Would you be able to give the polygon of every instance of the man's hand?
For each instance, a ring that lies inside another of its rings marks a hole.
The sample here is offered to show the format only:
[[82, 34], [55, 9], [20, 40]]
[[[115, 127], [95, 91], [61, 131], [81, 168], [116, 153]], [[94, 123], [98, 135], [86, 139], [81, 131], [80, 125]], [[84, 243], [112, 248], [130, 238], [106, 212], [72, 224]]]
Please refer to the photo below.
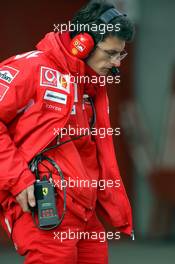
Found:
[[29, 205], [32, 207], [34, 207], [36, 203], [34, 195], [34, 185], [32, 185], [30, 186], [17, 195], [16, 198], [17, 201], [20, 205], [24, 212], [30, 212]]

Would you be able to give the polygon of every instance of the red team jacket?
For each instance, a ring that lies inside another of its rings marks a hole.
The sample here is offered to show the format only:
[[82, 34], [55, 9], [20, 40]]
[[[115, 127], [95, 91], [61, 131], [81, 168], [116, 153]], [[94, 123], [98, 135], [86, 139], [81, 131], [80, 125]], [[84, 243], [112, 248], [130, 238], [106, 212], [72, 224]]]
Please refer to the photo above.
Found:
[[[70, 75], [74, 76], [78, 73], [82, 76], [86, 74], [86, 66], [84, 62], [69, 54], [66, 47], [70, 41], [69, 33], [60, 34], [51, 32], [47, 34], [43, 40], [38, 44], [36, 50], [12, 57], [6, 60], [0, 64], [0, 206], [0, 216], [1, 222], [6, 230], [11, 231], [11, 227], [16, 219], [22, 213], [19, 205], [14, 211], [15, 196], [35, 181], [35, 177], [29, 169], [28, 164], [34, 156], [46, 147], [54, 143], [57, 130], [70, 124], [76, 127], [89, 127], [88, 117], [85, 113], [85, 108], [83, 98], [84, 91], [93, 88], [91, 84], [74, 84], [65, 76]], [[67, 188], [67, 207], [84, 220], [88, 220], [95, 208], [104, 219], [118, 230], [127, 234], [131, 234], [132, 228], [132, 218], [130, 205], [121, 179], [116, 161], [112, 139], [112, 135], [107, 135], [103, 138], [95, 135], [93, 141], [90, 135], [87, 135], [78, 140], [70, 142], [47, 153], [51, 157], [58, 163], [67, 179], [97, 180], [101, 179], [112, 182], [120, 181], [120, 187], [115, 186], [102, 189], [91, 187], [82, 187]], [[96, 85], [96, 93], [94, 97], [94, 101], [96, 112], [96, 128], [109, 128], [110, 124], [108, 112], [108, 100], [105, 86], [100, 86]], [[57, 187], [60, 197], [62, 197], [62, 191]], [[53, 171], [54, 179], [60, 178]], [[71, 137], [67, 134], [63, 139], [63, 141]]]

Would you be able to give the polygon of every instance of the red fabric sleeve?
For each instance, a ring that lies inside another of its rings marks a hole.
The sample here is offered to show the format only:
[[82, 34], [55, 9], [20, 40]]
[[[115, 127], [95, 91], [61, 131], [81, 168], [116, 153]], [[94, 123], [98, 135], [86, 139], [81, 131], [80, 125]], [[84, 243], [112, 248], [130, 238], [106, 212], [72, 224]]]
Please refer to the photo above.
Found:
[[[0, 190], [6, 190], [10, 191], [14, 195], [16, 195], [33, 183], [35, 179], [34, 176], [29, 169], [27, 163], [19, 152], [10, 136], [8, 129], [8, 125], [16, 116], [20, 108], [24, 107], [34, 92], [31, 90], [32, 84], [31, 75], [31, 69], [24, 70], [24, 66], [19, 64], [11, 63], [7, 65], [0, 65], [0, 125]], [[26, 82], [27, 84], [27, 90], [26, 87]]]

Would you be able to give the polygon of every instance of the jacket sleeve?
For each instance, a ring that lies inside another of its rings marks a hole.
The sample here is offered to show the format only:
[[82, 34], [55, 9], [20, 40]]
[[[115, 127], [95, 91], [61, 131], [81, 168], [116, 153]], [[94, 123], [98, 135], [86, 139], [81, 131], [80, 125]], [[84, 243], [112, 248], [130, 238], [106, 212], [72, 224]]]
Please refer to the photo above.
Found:
[[12, 64], [8, 65], [0, 65], [0, 190], [6, 190], [10, 192], [15, 196], [34, 182], [35, 180], [34, 176], [29, 169], [27, 163], [22, 156], [11, 138], [8, 128], [9, 123], [18, 115], [19, 109], [23, 109], [32, 96], [34, 92], [32, 86], [32, 80], [30, 80], [32, 75], [30, 71], [25, 69], [25, 71], [22, 66], [17, 66]]

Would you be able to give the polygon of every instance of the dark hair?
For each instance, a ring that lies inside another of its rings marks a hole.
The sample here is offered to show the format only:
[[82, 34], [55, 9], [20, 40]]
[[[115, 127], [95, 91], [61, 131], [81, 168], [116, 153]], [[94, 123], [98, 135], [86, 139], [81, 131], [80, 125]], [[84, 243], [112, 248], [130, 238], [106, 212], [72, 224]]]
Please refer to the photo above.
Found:
[[[134, 26], [130, 20], [125, 15], [121, 14], [121, 16], [118, 16], [113, 19], [108, 24], [112, 24], [114, 30], [110, 31], [106, 29], [104, 34], [102, 34], [99, 30], [93, 31], [95, 30], [91, 30], [93, 24], [96, 24], [98, 29], [101, 23], [102, 25], [102, 21], [98, 19], [104, 12], [111, 8], [115, 8], [113, 5], [105, 3], [105, 1], [101, 1], [99, 2], [91, 2], [77, 12], [73, 18], [71, 22], [75, 27], [75, 30], [70, 33], [72, 39], [74, 37], [81, 32], [88, 32], [93, 38], [96, 45], [99, 41], [103, 40], [110, 35], [115, 36], [127, 42], [128, 42], [132, 41], [134, 36], [135, 30]], [[89, 25], [90, 30], [79, 30], [81, 24], [85, 25], [83, 24]], [[120, 30], [118, 31], [115, 30], [115, 26], [116, 24], [120, 24]], [[106, 27], [107, 29], [107, 24]]]

